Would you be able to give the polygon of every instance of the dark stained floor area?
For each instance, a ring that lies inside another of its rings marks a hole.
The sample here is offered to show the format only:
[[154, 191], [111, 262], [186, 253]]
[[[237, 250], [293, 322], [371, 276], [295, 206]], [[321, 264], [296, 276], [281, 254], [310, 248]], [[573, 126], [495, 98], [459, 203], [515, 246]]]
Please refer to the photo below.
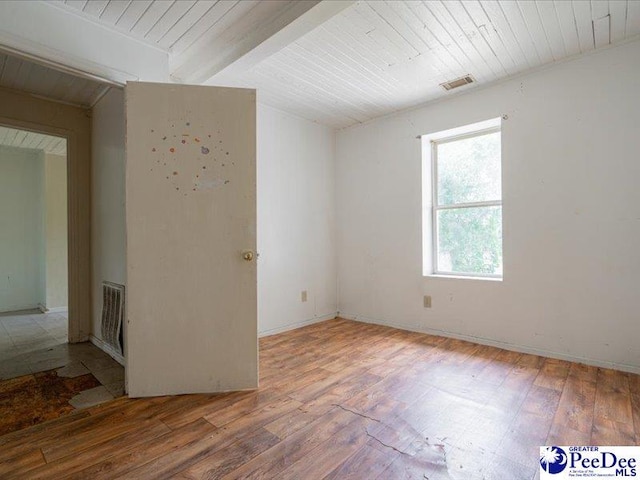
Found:
[[74, 406], [69, 403], [71, 399], [81, 392], [100, 386], [100, 382], [90, 373], [71, 378], [60, 377], [54, 370], [0, 381], [0, 436], [5, 434], [35, 425], [46, 421], [58, 418], [74, 410]]
[[214, 395], [192, 395], [146, 399], [120, 399], [27, 429], [0, 437], [0, 478], [116, 478], [157, 479], [165, 478], [390, 479], [536, 479], [540, 445], [637, 445], [640, 428], [640, 376], [508, 351], [461, 341], [339, 319], [261, 339], [261, 385], [259, 391]]

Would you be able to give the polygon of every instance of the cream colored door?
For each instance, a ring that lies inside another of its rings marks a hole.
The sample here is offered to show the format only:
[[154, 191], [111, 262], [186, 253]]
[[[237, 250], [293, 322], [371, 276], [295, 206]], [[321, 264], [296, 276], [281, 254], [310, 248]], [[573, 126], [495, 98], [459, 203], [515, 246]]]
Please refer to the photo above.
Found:
[[126, 85], [126, 136], [127, 312], [125, 330], [126, 377], [129, 395], [134, 397], [203, 392], [217, 392], [257, 388], [258, 381], [256, 262], [253, 253], [256, 247], [256, 100], [255, 90], [133, 82]]

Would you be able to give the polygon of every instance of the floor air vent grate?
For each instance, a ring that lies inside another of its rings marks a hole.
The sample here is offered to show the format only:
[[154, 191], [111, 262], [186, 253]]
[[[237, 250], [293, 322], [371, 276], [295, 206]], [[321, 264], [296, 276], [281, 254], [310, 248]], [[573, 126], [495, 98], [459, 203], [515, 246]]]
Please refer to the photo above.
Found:
[[124, 314], [125, 292], [125, 286], [110, 282], [103, 281], [103, 303], [101, 327], [102, 339], [106, 343], [118, 353], [123, 356], [123, 334], [122, 329]]

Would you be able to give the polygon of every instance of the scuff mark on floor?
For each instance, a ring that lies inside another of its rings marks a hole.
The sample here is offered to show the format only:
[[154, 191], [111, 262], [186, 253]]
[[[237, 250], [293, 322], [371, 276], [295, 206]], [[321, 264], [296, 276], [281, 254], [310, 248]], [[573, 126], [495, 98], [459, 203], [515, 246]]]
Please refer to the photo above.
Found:
[[426, 471], [424, 478], [428, 479], [432, 473], [439, 478], [446, 478], [453, 479], [458, 478], [455, 471], [451, 471], [447, 456], [446, 446], [444, 442], [445, 438], [437, 439], [439, 443], [433, 443], [429, 441], [429, 437], [425, 437], [407, 422], [396, 416], [391, 424], [378, 419], [348, 408], [334, 402], [332, 405], [358, 416], [375, 422], [393, 432], [404, 432], [410, 439], [406, 442], [407, 450], [382, 440], [365, 426], [364, 433], [370, 438], [382, 446], [398, 453], [418, 469]]
[[366, 415], [356, 411], [350, 409], [338, 404], [333, 403], [332, 406], [335, 406], [343, 410], [367, 419], [380, 423], [382, 421], [380, 420]]
[[374, 435], [370, 433], [366, 427], [365, 426], [364, 430], [367, 436], [371, 438], [377, 442], [381, 445], [385, 447], [393, 450], [403, 455], [407, 455], [411, 456], [410, 454], [399, 449], [391, 445], [386, 444]]

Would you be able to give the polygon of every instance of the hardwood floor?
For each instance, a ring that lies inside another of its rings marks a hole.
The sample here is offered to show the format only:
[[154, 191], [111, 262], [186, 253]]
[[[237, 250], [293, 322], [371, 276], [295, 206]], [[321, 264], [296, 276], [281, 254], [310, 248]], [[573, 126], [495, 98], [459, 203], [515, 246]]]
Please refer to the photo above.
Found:
[[260, 340], [261, 387], [258, 391], [215, 395], [194, 395], [134, 400], [123, 398], [60, 419], [0, 437], [0, 478], [85, 478], [292, 479], [535, 479], [539, 446], [549, 444], [635, 445], [640, 439], [640, 376], [478, 345], [462, 341], [402, 331], [384, 327], [336, 319]]

